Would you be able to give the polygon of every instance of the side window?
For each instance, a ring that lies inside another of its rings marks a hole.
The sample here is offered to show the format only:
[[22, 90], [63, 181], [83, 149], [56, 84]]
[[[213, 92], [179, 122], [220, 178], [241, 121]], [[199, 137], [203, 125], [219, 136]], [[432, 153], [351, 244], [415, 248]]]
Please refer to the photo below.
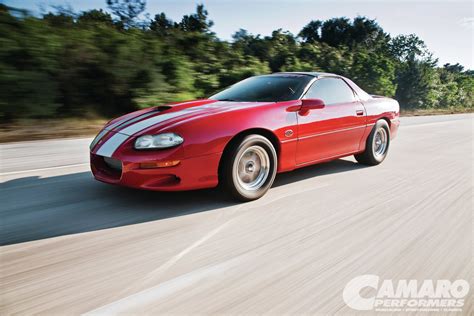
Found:
[[354, 94], [352, 90], [342, 79], [334, 78], [323, 78], [316, 81], [309, 89], [303, 99], [320, 99], [324, 101], [326, 105], [341, 103], [346, 103], [355, 101]]

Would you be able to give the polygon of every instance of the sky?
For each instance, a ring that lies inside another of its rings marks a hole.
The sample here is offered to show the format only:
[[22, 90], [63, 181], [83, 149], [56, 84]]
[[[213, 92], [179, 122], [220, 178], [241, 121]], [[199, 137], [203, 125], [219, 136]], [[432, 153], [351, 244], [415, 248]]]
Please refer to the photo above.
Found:
[[[342, 16], [353, 18], [359, 15], [368, 17], [377, 20], [384, 30], [394, 36], [401, 34], [415, 34], [424, 40], [429, 49], [439, 61], [439, 65], [459, 63], [468, 69], [474, 69], [474, 1], [458, 0], [417, 0], [413, 1], [403, 0], [277, 0], [203, 0], [199, 1], [187, 0], [147, 0], [147, 11], [151, 16], [164, 11], [173, 21], [180, 21], [183, 15], [193, 13], [197, 3], [203, 3], [209, 12], [209, 17], [215, 23], [212, 29], [221, 39], [229, 40], [234, 32], [242, 28], [253, 34], [269, 35], [272, 31], [280, 28], [291, 32], [296, 35], [310, 20], [322, 20]], [[76, 12], [96, 8], [107, 9], [106, 0], [22, 0], [0, 0], [0, 2], [14, 7], [27, 9], [38, 15], [41, 7], [47, 8], [51, 5], [70, 5]]]

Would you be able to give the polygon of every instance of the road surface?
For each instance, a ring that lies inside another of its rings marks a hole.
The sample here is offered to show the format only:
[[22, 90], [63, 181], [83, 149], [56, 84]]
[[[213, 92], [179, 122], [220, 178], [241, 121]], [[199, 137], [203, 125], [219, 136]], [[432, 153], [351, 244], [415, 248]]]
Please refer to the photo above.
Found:
[[[106, 185], [93, 180], [87, 164], [89, 139], [48, 140], [1, 145], [1, 182], [0, 199], [1, 233], [1, 265], [0, 314], [118, 314], [122, 313], [175, 314], [344, 314], [355, 313], [343, 301], [342, 292], [348, 281], [362, 274], [376, 274], [382, 279], [429, 279], [468, 280], [473, 288], [473, 115], [403, 118], [398, 138], [392, 143], [386, 161], [378, 167], [365, 167], [348, 158], [306, 168], [278, 176], [274, 186], [263, 199], [249, 203], [238, 204], [221, 198], [216, 190], [175, 193], [146, 192]], [[461, 314], [473, 314], [472, 287]]]

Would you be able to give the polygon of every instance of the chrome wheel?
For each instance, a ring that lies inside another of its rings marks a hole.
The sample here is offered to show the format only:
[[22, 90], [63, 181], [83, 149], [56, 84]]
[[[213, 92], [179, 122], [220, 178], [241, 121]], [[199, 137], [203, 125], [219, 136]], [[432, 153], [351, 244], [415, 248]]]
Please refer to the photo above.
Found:
[[386, 157], [389, 149], [390, 143], [390, 128], [388, 124], [384, 119], [378, 120], [368, 136], [366, 142], [365, 151], [355, 154], [355, 158], [359, 163], [373, 166], [381, 163]]
[[384, 155], [387, 149], [388, 145], [388, 135], [386, 129], [382, 127], [378, 129], [377, 130], [373, 139], [373, 143], [372, 148], [373, 146], [373, 152], [375, 157], [380, 157]]
[[265, 184], [270, 172], [270, 159], [266, 150], [259, 146], [255, 145], [250, 147], [249, 147], [236, 159], [236, 163], [234, 165], [234, 170], [233, 174], [236, 181], [241, 188], [248, 191], [254, 191], [259, 189]]
[[262, 135], [255, 134], [251, 134], [239, 139], [237, 139], [227, 147], [221, 159], [221, 163], [219, 167], [219, 184], [237, 199], [244, 202], [255, 200], [263, 196], [269, 189], [272, 185], [277, 172], [278, 160], [277, 152], [271, 141]]

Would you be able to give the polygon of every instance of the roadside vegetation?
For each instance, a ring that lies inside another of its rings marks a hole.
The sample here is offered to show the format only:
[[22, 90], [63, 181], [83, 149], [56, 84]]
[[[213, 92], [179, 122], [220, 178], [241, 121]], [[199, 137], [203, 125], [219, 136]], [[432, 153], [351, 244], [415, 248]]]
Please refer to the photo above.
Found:
[[56, 8], [39, 16], [33, 16], [23, 10], [0, 5], [0, 81], [1, 85], [0, 114], [2, 125], [31, 124], [31, 120], [108, 118], [137, 109], [177, 101], [205, 97], [248, 76], [283, 71], [318, 71], [338, 73], [352, 79], [369, 93], [393, 97], [399, 101], [404, 112], [411, 113], [421, 110], [430, 113], [471, 112], [474, 101], [474, 72], [457, 64], [438, 67], [437, 61], [420, 38], [412, 34], [393, 37], [386, 33], [376, 21], [362, 16], [350, 19], [344, 17], [321, 21], [311, 21], [296, 35], [280, 29], [268, 36], [254, 35], [243, 29], [236, 31], [231, 41], [220, 40], [212, 31], [213, 23], [203, 5], [198, 5], [195, 13], [183, 16], [182, 21], [171, 21], [164, 12], [138, 19], [145, 9], [146, 1], [107, 0], [108, 10], [92, 10], [78, 13], [68, 8]]

